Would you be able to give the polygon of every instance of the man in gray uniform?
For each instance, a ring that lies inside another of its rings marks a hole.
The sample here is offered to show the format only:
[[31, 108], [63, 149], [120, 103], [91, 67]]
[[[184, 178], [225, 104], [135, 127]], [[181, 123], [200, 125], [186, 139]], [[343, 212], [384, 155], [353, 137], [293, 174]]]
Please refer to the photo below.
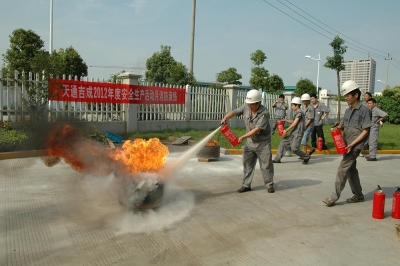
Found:
[[310, 104], [310, 99], [311, 101], [310, 95], [306, 93], [301, 96], [301, 100], [304, 105], [305, 109], [305, 129], [301, 143], [303, 146], [303, 152], [307, 154], [307, 150], [310, 149], [309, 155], [311, 155], [315, 152], [315, 148], [310, 147], [307, 143], [312, 133], [314, 126], [314, 118], [315, 114], [313, 105]]
[[314, 111], [315, 115], [314, 120], [314, 127], [313, 131], [311, 135], [311, 142], [313, 149], [317, 148], [317, 135], [319, 137], [318, 138], [322, 138], [323, 142], [322, 148], [323, 150], [327, 150], [328, 149], [325, 143], [325, 141], [323, 129], [323, 120], [326, 118], [330, 111], [330, 108], [328, 107], [323, 103], [318, 101], [318, 98], [316, 94], [311, 94], [310, 97], [311, 97], [311, 101], [314, 107]]
[[335, 189], [331, 196], [322, 201], [328, 206], [334, 206], [336, 202], [339, 198], [348, 178], [350, 187], [354, 195], [350, 198], [346, 199], [346, 202], [351, 203], [362, 202], [364, 199], [358, 171], [356, 167], [356, 160], [368, 139], [368, 135], [370, 130], [372, 117], [371, 110], [365, 107], [360, 101], [361, 92], [357, 83], [352, 80], [349, 80], [343, 83], [341, 92], [344, 96], [349, 107], [345, 112], [344, 116], [340, 122], [335, 124], [337, 128], [344, 131], [344, 139], [346, 143], [347, 152], [343, 154], [343, 158], [339, 166], [338, 171], [336, 176]]
[[377, 161], [376, 156], [378, 145], [378, 139], [380, 127], [380, 123], [389, 116], [388, 115], [388, 114], [377, 107], [375, 98], [370, 98], [367, 103], [369, 107], [372, 111], [372, 125], [370, 129], [369, 140], [368, 139], [369, 149], [369, 156], [365, 156], [366, 160], [369, 161]]
[[272, 107], [275, 108], [275, 122], [272, 127], [271, 131], [271, 135], [273, 135], [274, 134], [277, 127], [277, 122], [280, 121], [281, 121], [281, 119], [286, 117], [286, 111], [288, 108], [287, 102], [286, 104], [284, 101], [284, 95], [282, 94], [280, 95], [279, 96], [279, 100], [273, 103]]
[[244, 174], [242, 186], [237, 192], [241, 193], [251, 191], [251, 184], [253, 177], [256, 164], [258, 159], [262, 176], [267, 189], [268, 193], [274, 193], [273, 181], [274, 171], [274, 167], [272, 161], [270, 128], [269, 121], [269, 112], [261, 103], [261, 96], [258, 90], [250, 90], [246, 96], [245, 104], [238, 108], [226, 114], [224, 118], [221, 121], [222, 124], [226, 124], [228, 120], [235, 116], [243, 115], [244, 121], [246, 128], [246, 134], [238, 138], [240, 143], [247, 138], [247, 140], [243, 148], [243, 170]]
[[[294, 97], [291, 102], [291, 106], [294, 111], [294, 120], [287, 120], [283, 119], [282, 121], [285, 121], [291, 125], [282, 132], [284, 137], [281, 141], [276, 155], [273, 161], [275, 163], [281, 163], [281, 159], [288, 148], [292, 148], [290, 149], [303, 160], [303, 164], [307, 164], [311, 157], [299, 149], [304, 132], [305, 128], [305, 122], [304, 124], [305, 117], [304, 112], [300, 109], [301, 103], [300, 97]], [[286, 136], [286, 133], [291, 131], [289, 135]]]

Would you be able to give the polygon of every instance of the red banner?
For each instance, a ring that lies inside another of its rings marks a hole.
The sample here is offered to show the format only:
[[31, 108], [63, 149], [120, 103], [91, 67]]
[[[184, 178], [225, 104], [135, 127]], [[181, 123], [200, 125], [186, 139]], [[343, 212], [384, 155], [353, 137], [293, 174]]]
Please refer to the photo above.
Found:
[[144, 86], [121, 84], [117, 84], [98, 82], [93, 82], [69, 80], [50, 79], [50, 95], [49, 100], [57, 101], [76, 102], [109, 103], [149, 104], [184, 104], [186, 97], [186, 90], [184, 89], [149, 86]]

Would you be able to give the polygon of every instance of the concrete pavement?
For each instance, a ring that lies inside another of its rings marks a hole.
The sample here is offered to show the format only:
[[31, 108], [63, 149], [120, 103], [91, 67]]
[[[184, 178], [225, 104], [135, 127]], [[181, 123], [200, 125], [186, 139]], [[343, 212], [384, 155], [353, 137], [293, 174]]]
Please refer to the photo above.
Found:
[[[242, 174], [241, 155], [221, 155], [219, 161], [199, 162], [195, 156], [190, 156], [167, 183], [162, 207], [157, 212], [135, 213], [127, 212], [118, 204], [118, 200], [112, 188], [113, 176], [106, 177], [86, 176], [73, 170], [69, 165], [62, 163], [50, 168], [46, 167], [38, 157], [0, 160], [0, 265], [353, 265], [397, 265], [400, 260], [400, 239], [397, 235], [395, 227], [400, 221], [390, 218], [393, 191], [399, 186], [400, 154], [378, 154], [378, 162], [368, 162], [362, 157], [357, 161], [366, 202], [351, 204], [344, 201], [353, 194], [347, 184], [336, 206], [327, 208], [321, 201], [332, 193], [337, 169], [341, 155], [313, 155], [308, 165], [302, 165], [296, 156], [284, 157], [281, 164], [275, 164], [275, 194], [267, 194], [258, 168], [253, 181], [252, 191], [240, 194], [235, 192], [241, 185]], [[385, 220], [372, 219], [372, 196], [378, 183], [386, 192]], [[170, 153], [167, 159], [167, 165], [172, 164], [184, 155], [191, 146], [170, 146]]]

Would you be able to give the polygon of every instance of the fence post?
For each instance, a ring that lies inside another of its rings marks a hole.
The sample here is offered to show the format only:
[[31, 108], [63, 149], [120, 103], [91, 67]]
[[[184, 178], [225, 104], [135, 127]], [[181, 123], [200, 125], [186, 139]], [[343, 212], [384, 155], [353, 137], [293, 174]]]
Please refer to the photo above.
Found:
[[296, 95], [292, 92], [284, 92], [285, 100], [286, 101], [288, 105], [288, 109], [286, 113], [287, 115], [286, 114], [286, 119], [292, 120], [293, 118], [293, 114], [291, 106], [291, 102], [292, 100], [295, 96]]
[[185, 112], [185, 120], [187, 121], [191, 120], [191, 114], [190, 116], [191, 108], [191, 90], [192, 92], [190, 85], [187, 84], [185, 88], [186, 88], [186, 95]]
[[[125, 115], [126, 127], [126, 132], [132, 132], [137, 131], [138, 127], [138, 120], [137, 116], [138, 112], [138, 105], [136, 104], [123, 104], [123, 110]], [[139, 79], [141, 75], [131, 72], [125, 72], [123, 73], [118, 76], [122, 78], [122, 84], [135, 85], [139, 85]]]
[[[237, 85], [232, 84], [228, 84], [223, 86], [225, 89], [228, 95], [228, 98], [226, 108], [227, 109], [226, 112], [227, 113], [237, 108], [237, 99], [239, 88], [239, 86]], [[237, 120], [236, 116], [229, 120], [229, 123], [230, 127], [235, 128], [237, 127]]]

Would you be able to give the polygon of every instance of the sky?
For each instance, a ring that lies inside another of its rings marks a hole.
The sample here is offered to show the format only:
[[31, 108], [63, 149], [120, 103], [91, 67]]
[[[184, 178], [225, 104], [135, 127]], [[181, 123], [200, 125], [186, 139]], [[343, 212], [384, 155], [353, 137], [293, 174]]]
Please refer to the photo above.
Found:
[[[332, 94], [337, 92], [336, 71], [323, 67], [327, 56], [332, 56], [333, 52], [329, 44], [337, 35], [346, 41], [348, 48], [344, 56], [344, 60], [356, 60], [372, 58], [377, 62], [376, 79], [385, 81], [388, 72], [388, 86], [400, 85], [400, 41], [398, 13], [400, 6], [400, 0], [245, 0], [196, 0], [196, 9], [194, 56], [194, 75], [198, 81], [215, 81], [216, 74], [233, 66], [242, 77], [241, 82], [248, 86], [251, 72], [250, 54], [259, 49], [266, 53], [267, 59], [263, 65], [270, 73], [279, 75], [287, 86], [294, 86], [302, 78], [307, 78], [317, 84], [318, 61], [307, 59], [306, 54], [316, 58], [321, 55], [319, 81], [319, 88], [331, 90]], [[109, 79], [111, 73], [125, 69], [141, 74], [145, 67], [146, 60], [163, 45], [171, 46], [171, 53], [175, 60], [189, 67], [192, 12], [192, 0], [53, 0], [53, 49], [74, 47], [88, 66], [88, 77]], [[45, 49], [49, 51], [50, 35], [50, 0], [0, 0], [0, 54], [4, 54], [10, 46], [9, 37], [15, 29], [21, 28], [33, 30], [45, 43]], [[381, 91], [387, 84], [376, 81], [375, 92]], [[389, 52], [391, 60], [385, 60]]]

